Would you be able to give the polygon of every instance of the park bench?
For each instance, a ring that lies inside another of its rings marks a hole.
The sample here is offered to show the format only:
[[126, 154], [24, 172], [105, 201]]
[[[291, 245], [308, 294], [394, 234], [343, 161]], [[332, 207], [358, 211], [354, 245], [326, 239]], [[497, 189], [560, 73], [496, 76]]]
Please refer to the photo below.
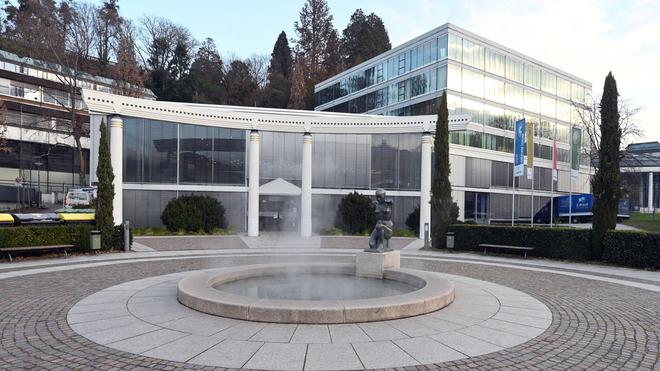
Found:
[[486, 253], [488, 248], [489, 249], [505, 250], [518, 251], [523, 251], [524, 253], [524, 258], [526, 258], [528, 250], [529, 251], [533, 251], [534, 249], [533, 247], [529, 247], [513, 246], [507, 245], [485, 244], [480, 244], [479, 247], [484, 249], [484, 256]]
[[64, 252], [65, 258], [68, 257], [67, 251], [66, 249], [75, 247], [72, 245], [47, 245], [45, 246], [38, 246], [16, 247], [6, 247], [0, 248], [0, 252], [6, 253], [10, 261], [10, 263], [13, 262], [13, 258], [11, 254], [19, 252], [40, 251], [46, 251], [61, 250]]

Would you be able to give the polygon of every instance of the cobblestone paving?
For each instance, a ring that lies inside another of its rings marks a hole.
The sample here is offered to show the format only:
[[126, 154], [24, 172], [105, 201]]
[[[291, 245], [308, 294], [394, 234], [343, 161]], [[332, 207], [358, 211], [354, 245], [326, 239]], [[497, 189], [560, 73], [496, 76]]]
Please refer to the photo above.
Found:
[[[405, 266], [451, 273], [502, 284], [528, 293], [546, 304], [553, 312], [553, 322], [542, 335], [523, 344], [498, 352], [453, 362], [418, 367], [413, 369], [558, 369], [616, 369], [659, 370], [660, 294], [635, 288], [548, 273], [531, 272], [507, 268], [450, 262], [407, 260]], [[79, 300], [99, 290], [123, 282], [163, 274], [212, 267], [263, 262], [258, 256], [229, 258], [207, 258], [167, 261], [131, 263], [40, 274], [0, 280], [0, 369], [158, 369], [201, 368], [196, 366], [150, 358], [123, 352], [96, 344], [75, 333], [69, 326], [66, 319], [68, 310]]]

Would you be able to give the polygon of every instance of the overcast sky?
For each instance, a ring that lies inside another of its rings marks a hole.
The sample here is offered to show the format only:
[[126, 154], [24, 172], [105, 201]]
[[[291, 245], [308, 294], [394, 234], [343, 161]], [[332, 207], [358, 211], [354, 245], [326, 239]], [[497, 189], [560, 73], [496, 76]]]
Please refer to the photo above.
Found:
[[[638, 140], [660, 140], [660, 124], [656, 118], [660, 116], [660, 0], [553, 0], [509, 0], [505, 1], [417, 0], [328, 0], [334, 19], [334, 25], [341, 33], [354, 9], [361, 7], [366, 13], [374, 12], [384, 19], [393, 47], [445, 23], [449, 22], [589, 81], [593, 84], [593, 95], [600, 96], [605, 76], [610, 69], [617, 80], [621, 96], [644, 110], [636, 117], [644, 133]], [[290, 38], [294, 36], [293, 25], [305, 0], [243, 1], [230, 0], [196, 0], [184, 2], [177, 0], [119, 0], [122, 16], [137, 20], [145, 14], [163, 16], [188, 27], [196, 38], [212, 37], [223, 55], [235, 55], [242, 58], [255, 54], [269, 54], [280, 31], [284, 30]]]

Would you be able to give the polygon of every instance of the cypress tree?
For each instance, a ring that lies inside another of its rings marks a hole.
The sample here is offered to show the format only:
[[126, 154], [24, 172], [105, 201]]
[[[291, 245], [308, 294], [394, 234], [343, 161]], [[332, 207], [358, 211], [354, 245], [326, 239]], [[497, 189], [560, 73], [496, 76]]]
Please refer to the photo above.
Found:
[[618, 100], [618, 92], [615, 79], [610, 71], [605, 80], [602, 98], [600, 104], [601, 130], [598, 167], [596, 173], [591, 182], [594, 198], [592, 228], [592, 259], [600, 260], [602, 253], [602, 242], [605, 232], [615, 228], [619, 201], [621, 194], [621, 180], [619, 162], [620, 158], [621, 130], [619, 123]]
[[443, 92], [437, 117], [434, 147], [434, 164], [431, 191], [431, 230], [432, 244], [434, 248], [442, 248], [446, 246], [446, 234], [451, 223], [451, 213], [453, 204], [451, 193], [451, 185], [449, 181], [450, 168], [449, 159], [449, 140], [447, 99], [446, 92]]
[[106, 123], [102, 121], [100, 129], [99, 155], [97, 171], [98, 184], [96, 214], [96, 227], [101, 233], [101, 243], [103, 248], [111, 248], [114, 225], [113, 212], [114, 186], [113, 187], [114, 175], [111, 162], [111, 156]]
[[271, 54], [270, 64], [268, 68], [268, 82], [266, 88], [266, 106], [276, 108], [286, 108], [291, 94], [291, 89], [293, 69], [293, 58], [291, 49], [285, 32], [283, 30], [279, 35]]

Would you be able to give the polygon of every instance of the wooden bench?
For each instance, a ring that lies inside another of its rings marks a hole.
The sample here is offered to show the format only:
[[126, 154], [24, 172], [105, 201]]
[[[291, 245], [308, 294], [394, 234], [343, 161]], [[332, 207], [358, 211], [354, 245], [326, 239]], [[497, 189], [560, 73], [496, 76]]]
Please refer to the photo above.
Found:
[[64, 252], [65, 258], [68, 257], [67, 250], [74, 247], [73, 245], [48, 245], [44, 246], [38, 246], [16, 247], [12, 247], [0, 248], [0, 252], [6, 253], [9, 258], [10, 263], [14, 261], [11, 253], [19, 252], [36, 251], [44, 251], [61, 250]]
[[480, 244], [479, 247], [484, 249], [484, 254], [485, 256], [488, 248], [502, 250], [523, 251], [524, 253], [524, 258], [526, 258], [527, 254], [528, 251], [532, 251], [535, 249], [532, 247], [525, 247], [515, 246], [505, 245], [485, 244]]

